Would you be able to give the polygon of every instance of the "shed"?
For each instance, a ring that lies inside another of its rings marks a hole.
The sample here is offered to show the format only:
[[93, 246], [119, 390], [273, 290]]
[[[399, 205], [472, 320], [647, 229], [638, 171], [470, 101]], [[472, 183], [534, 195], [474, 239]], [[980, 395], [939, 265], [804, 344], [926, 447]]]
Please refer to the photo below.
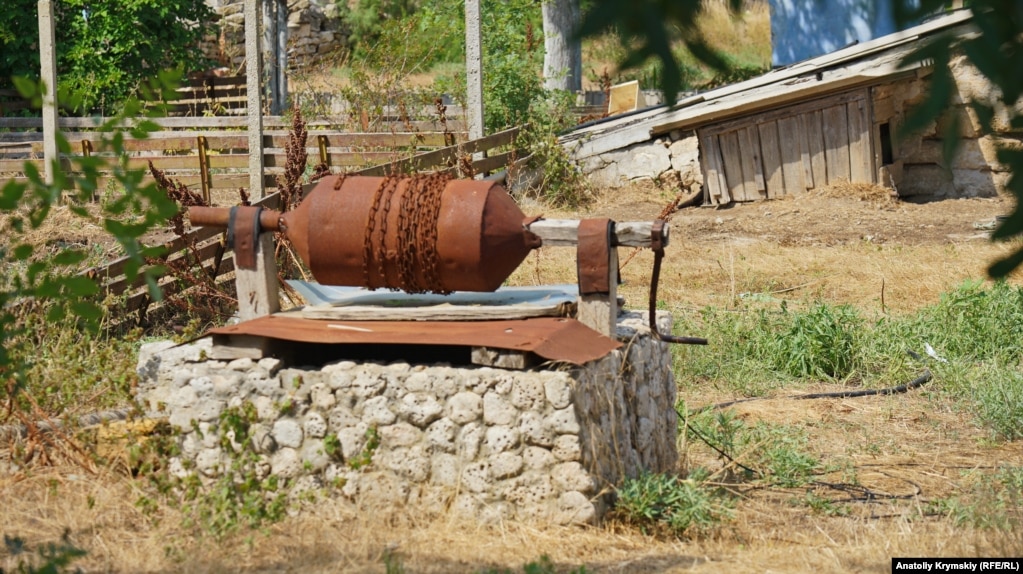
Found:
[[[772, 71], [757, 78], [687, 97], [673, 107], [658, 107], [588, 125], [561, 139], [586, 172], [599, 182], [612, 186], [632, 179], [678, 177], [684, 187], [702, 186], [705, 202], [720, 204], [797, 195], [839, 181], [883, 184], [900, 195], [994, 195], [1002, 185], [991, 145], [969, 120], [963, 134], [966, 145], [953, 165], [942, 165], [940, 137], [936, 125], [900, 142], [894, 137], [907, 111], [926, 97], [930, 63], [903, 64], [902, 59], [927, 38], [940, 33], [970, 34], [970, 11], [960, 10], [906, 30]], [[976, 81], [976, 73], [958, 61], [953, 66], [958, 82]], [[959, 112], [969, 115], [964, 104]]]

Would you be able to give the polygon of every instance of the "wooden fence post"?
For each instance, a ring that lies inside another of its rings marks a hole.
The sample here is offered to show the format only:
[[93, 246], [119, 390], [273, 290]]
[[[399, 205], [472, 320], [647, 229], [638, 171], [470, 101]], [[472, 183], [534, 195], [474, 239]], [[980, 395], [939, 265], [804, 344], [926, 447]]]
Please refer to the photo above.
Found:
[[197, 145], [200, 169], [200, 178], [202, 195], [203, 199], [207, 205], [211, 205], [211, 175], [208, 160], [208, 142], [205, 136], [197, 136]]

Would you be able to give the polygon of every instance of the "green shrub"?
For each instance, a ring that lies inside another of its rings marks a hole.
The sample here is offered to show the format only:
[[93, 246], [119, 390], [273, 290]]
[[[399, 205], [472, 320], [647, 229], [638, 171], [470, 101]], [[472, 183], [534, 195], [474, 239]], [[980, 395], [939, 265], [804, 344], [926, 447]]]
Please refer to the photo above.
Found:
[[855, 309], [847, 305], [833, 306], [819, 302], [805, 312], [796, 314], [789, 328], [779, 336], [777, 352], [774, 357], [776, 368], [794, 377], [809, 378], [828, 378], [841, 379], [851, 374], [854, 368], [862, 321]]
[[[162, 248], [147, 248], [139, 241], [149, 231], [166, 223], [179, 207], [152, 183], [143, 185], [140, 171], [127, 170], [123, 163], [111, 173], [122, 194], [96, 209], [87, 209], [98, 186], [98, 163], [105, 159], [95, 156], [71, 159], [76, 176], [55, 168], [53, 182], [48, 184], [33, 163], [24, 164], [25, 180], [9, 180], [0, 191], [0, 211], [4, 216], [0, 252], [0, 369], [8, 383], [0, 387], [0, 400], [9, 406], [5, 418], [13, 407], [30, 408], [18, 395], [30, 383], [44, 388], [33, 388], [33, 396], [53, 400], [47, 406], [59, 407], [80, 400], [61, 380], [52, 391], [46, 387], [52, 380], [38, 381], [28, 378], [33, 364], [54, 356], [51, 344], [73, 340], [76, 348], [88, 348], [104, 317], [96, 282], [78, 273], [76, 268], [91, 257], [87, 248], [67, 245], [49, 253], [38, 250], [27, 238], [28, 232], [41, 228], [55, 206], [63, 204], [78, 221], [91, 223], [113, 236], [127, 257], [125, 274], [130, 282], [142, 276], [154, 301], [162, 297], [155, 279], [162, 270], [155, 265], [144, 269], [147, 259], [161, 255]], [[144, 116], [139, 103], [129, 100], [121, 114], [100, 127], [97, 151], [110, 152], [116, 157], [124, 157], [123, 136], [115, 127], [127, 117]], [[93, 354], [79, 365], [77, 359], [55, 360], [69, 368], [80, 368], [81, 372], [124, 375], [125, 370], [111, 365], [96, 367], [94, 360], [108, 355]], [[18, 86], [26, 98], [38, 97], [39, 85], [19, 79]], [[157, 127], [152, 122], [142, 121], [131, 132], [140, 139]], [[70, 149], [68, 142], [58, 135], [58, 148], [66, 154]], [[162, 75], [156, 89], [167, 89], [169, 79]], [[128, 386], [127, 375], [114, 386], [123, 390]]]
[[663, 531], [679, 537], [693, 531], [705, 531], [732, 515], [729, 501], [712, 488], [702, 484], [694, 478], [685, 479], [672, 475], [645, 472], [635, 479], [626, 479], [617, 492], [617, 501], [614, 508], [614, 516], [639, 527], [645, 531]]
[[941, 515], [950, 518], [956, 526], [969, 526], [977, 528], [1017, 532], [1023, 522], [1023, 467], [1002, 467], [993, 472], [986, 472], [975, 470], [964, 472], [960, 480], [965, 486], [958, 495], [930, 500], [922, 510], [924, 515]]
[[[997, 437], [1010, 440], [1023, 436], [1023, 374], [1020, 369], [1023, 352], [1023, 288], [1005, 283], [967, 282], [943, 294], [937, 304], [903, 316], [884, 316], [868, 322], [852, 307], [814, 303], [804, 310], [782, 307], [771, 309], [749, 303], [732, 310], [706, 308], [697, 315], [676, 312], [679, 332], [700, 333], [713, 343], [707, 347], [675, 346], [675, 373], [682, 388], [711, 384], [729, 388], [744, 396], [759, 396], [786, 386], [826, 379], [852, 380], [864, 387], [888, 387], [906, 383], [917, 377], [926, 365], [935, 377], [928, 387], [936, 397], [950, 398], [955, 406], [969, 411]], [[929, 344], [939, 359], [924, 354]], [[914, 351], [921, 359], [912, 358], [906, 351]]]

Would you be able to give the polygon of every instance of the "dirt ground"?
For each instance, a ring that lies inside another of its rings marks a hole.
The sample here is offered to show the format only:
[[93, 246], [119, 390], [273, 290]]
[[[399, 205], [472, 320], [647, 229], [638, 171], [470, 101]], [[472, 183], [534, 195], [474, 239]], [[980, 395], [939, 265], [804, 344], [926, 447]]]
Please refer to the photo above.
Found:
[[[96, 475], [71, 466], [9, 473], [0, 466], [0, 532], [22, 536], [32, 543], [58, 540], [63, 531], [90, 553], [77, 564], [90, 571], [392, 572], [384, 562], [399, 563], [405, 572], [480, 572], [489, 568], [514, 569], [547, 554], [561, 573], [585, 565], [586, 572], [613, 573], [697, 572], [889, 572], [892, 556], [1023, 556], [1023, 532], [975, 528], [939, 514], [921, 512], [930, 504], [972, 491], [983, 473], [1003, 465], [1023, 466], [1022, 445], [995, 441], [967, 415], [923, 388], [905, 395], [809, 401], [786, 400], [784, 390], [767, 399], [734, 405], [735, 415], [748, 422], [765, 421], [803, 427], [811, 438], [811, 451], [834, 470], [813, 485], [797, 489], [749, 488], [743, 490], [733, 519], [706, 536], [683, 540], [654, 536], [615, 523], [583, 528], [544, 528], [512, 523], [484, 527], [459, 523], [447, 517], [420, 518], [407, 509], [391, 512], [332, 501], [313, 504], [269, 530], [218, 543], [186, 537], [173, 510], [157, 519], [144, 515], [134, 503], [142, 493], [137, 484], [115, 470], [99, 469]], [[855, 304], [866, 313], [900, 313], [934, 303], [941, 292], [967, 279], [984, 279], [987, 265], [1010, 248], [987, 240], [995, 218], [1013, 207], [1005, 198], [947, 200], [924, 203], [896, 202], [872, 190], [845, 189], [788, 199], [726, 208], [694, 207], [671, 214], [672, 233], [658, 297], [677, 313], [689, 313], [708, 305], [727, 308], [749, 296], [768, 296], [798, 305], [817, 300]], [[675, 195], [671, 191], [642, 185], [602, 193], [583, 215], [642, 221], [656, 216]], [[574, 254], [552, 248], [528, 259], [511, 280], [523, 284], [573, 281]], [[645, 308], [650, 275], [651, 254], [622, 252], [624, 293], [630, 307]], [[686, 389], [686, 403], [694, 407], [740, 398], [723, 389]], [[684, 443], [685, 463], [723, 471], [722, 460]], [[806, 501], [823, 499], [842, 512], [815, 509]], [[11, 558], [0, 553], [0, 569], [12, 566]], [[810, 390], [834, 390], [835, 386], [822, 384]], [[581, 214], [547, 213], [549, 218]]]
[[[939, 200], [915, 199], [899, 200], [890, 195], [887, 189], [865, 184], [842, 184], [796, 196], [789, 195], [783, 199], [749, 203], [735, 203], [725, 206], [700, 206], [681, 209], [670, 216], [675, 224], [673, 231], [682, 233], [685, 240], [708, 243], [730, 238], [753, 238], [786, 246], [833, 246], [863, 241], [878, 244], [923, 245], [986, 239], [996, 216], [1008, 214], [1013, 202], [1004, 197], [966, 198]], [[672, 191], [649, 184], [638, 183], [624, 190], [603, 192], [595, 201], [594, 213], [620, 220], [656, 218], [672, 195]]]

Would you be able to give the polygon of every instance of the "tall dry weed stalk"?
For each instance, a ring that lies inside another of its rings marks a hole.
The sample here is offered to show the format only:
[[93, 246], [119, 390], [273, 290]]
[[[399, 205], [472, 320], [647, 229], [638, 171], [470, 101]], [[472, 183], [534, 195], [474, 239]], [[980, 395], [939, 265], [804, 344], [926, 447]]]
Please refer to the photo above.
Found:
[[280, 205], [281, 211], [287, 211], [294, 208], [301, 199], [302, 191], [302, 179], [307, 165], [308, 155], [306, 151], [306, 146], [308, 135], [305, 122], [299, 107], [295, 104], [292, 115], [292, 126], [285, 146], [286, 158], [286, 164], [284, 173], [275, 177], [280, 195]]

